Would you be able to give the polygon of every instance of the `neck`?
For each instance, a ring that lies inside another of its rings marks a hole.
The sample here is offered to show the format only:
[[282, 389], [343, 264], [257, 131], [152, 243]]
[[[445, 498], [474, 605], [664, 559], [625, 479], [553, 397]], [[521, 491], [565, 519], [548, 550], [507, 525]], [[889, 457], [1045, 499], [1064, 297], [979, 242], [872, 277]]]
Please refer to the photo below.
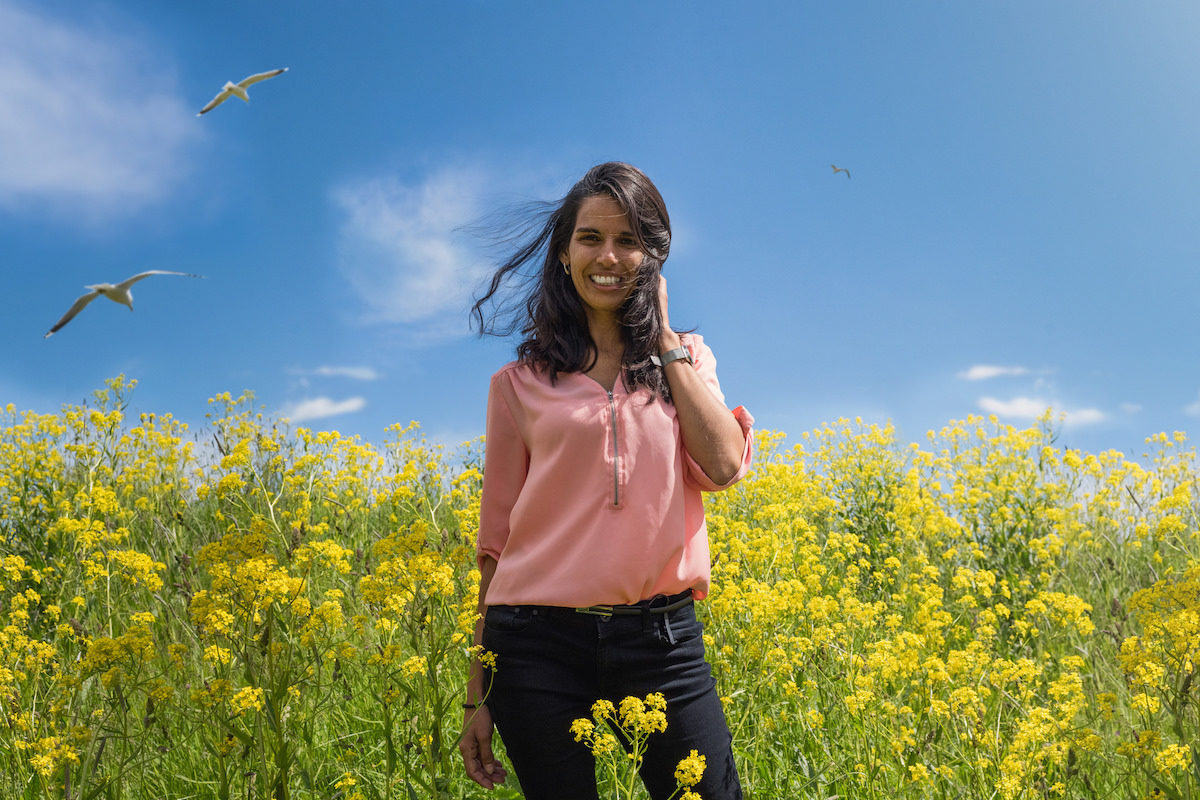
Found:
[[624, 347], [619, 320], [615, 315], [601, 317], [589, 314], [588, 325], [590, 336], [601, 356], [614, 355], [619, 359], [623, 353]]

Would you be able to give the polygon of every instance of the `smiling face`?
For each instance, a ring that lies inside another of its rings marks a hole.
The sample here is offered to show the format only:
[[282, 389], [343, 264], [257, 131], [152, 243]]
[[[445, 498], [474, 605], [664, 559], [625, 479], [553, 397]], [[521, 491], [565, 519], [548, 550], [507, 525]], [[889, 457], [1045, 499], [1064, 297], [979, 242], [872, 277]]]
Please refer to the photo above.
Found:
[[584, 198], [580, 206], [567, 250], [560, 255], [560, 261], [570, 266], [570, 278], [592, 324], [599, 322], [610, 324], [618, 319], [618, 310], [635, 285], [638, 271], [644, 256], [628, 217], [616, 200], [606, 194]]

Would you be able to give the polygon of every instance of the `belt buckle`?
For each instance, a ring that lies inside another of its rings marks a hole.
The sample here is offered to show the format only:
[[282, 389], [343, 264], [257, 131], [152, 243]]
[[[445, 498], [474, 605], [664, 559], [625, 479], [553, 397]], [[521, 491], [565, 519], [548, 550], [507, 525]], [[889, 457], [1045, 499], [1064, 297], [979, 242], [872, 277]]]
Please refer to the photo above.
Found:
[[603, 617], [611, 617], [613, 614], [613, 608], [610, 606], [598, 606], [580, 607], [574, 608], [577, 613], [585, 614]]

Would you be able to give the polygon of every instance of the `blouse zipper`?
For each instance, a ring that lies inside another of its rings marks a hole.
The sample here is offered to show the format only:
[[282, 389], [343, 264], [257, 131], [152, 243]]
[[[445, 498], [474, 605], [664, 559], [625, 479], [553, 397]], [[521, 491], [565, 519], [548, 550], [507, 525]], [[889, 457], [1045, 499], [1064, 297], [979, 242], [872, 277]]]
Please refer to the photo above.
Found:
[[619, 459], [620, 459], [614, 398], [611, 390], [606, 390], [609, 402], [612, 430], [613, 452], [614, 457], [613, 462], [613, 503], [614, 507], [619, 506]]

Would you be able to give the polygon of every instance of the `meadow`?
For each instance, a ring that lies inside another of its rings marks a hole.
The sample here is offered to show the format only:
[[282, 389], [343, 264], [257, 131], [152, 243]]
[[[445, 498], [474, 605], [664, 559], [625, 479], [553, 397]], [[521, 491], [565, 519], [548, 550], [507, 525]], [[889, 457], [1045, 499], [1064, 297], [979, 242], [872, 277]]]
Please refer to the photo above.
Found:
[[[474, 563], [482, 442], [449, 451], [425, 442], [416, 424], [389, 429], [383, 446], [291, 426], [255, 410], [252, 395], [213, 397], [207, 426], [194, 432], [168, 414], [129, 414], [133, 382], [118, 377], [88, 403], [53, 414], [0, 410], [0, 796], [7, 798], [516, 798], [515, 782], [490, 794], [466, 781], [457, 751], [478, 576]], [[1152, 435], [1142, 461], [1060, 447], [1050, 418], [1026, 430], [971, 416], [913, 443], [898, 442], [891, 429], [843, 419], [800, 437], [786, 450], [782, 433], [759, 431], [756, 469], [734, 489], [707, 497], [715, 589], [699, 608], [748, 798], [1199, 798], [1200, 486], [1194, 452], [1182, 433]], [[596, 754], [607, 797], [636, 797], [627, 760], [601, 747]], [[562, 731], [596, 744], [606, 723]], [[640, 707], [652, 738], [654, 701]]]

